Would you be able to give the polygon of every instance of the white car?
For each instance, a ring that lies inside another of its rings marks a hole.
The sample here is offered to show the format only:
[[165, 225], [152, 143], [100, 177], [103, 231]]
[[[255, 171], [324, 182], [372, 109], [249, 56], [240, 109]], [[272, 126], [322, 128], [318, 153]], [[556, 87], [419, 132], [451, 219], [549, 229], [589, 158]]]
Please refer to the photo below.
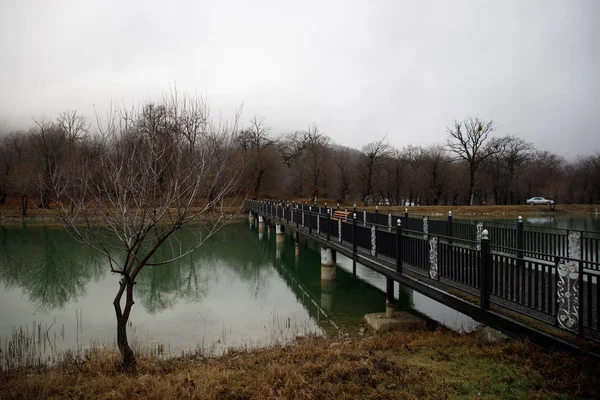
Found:
[[533, 205], [551, 205], [554, 203], [553, 200], [542, 198], [544, 197], [534, 197], [526, 200], [526, 204]]

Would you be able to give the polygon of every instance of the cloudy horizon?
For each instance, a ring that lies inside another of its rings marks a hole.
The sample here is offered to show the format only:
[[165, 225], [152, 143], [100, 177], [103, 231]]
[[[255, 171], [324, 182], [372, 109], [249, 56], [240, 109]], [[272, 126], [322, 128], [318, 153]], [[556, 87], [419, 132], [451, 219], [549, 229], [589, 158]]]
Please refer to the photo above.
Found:
[[599, 151], [600, 69], [600, 1], [395, 1], [353, 2], [211, 1], [189, 2], [127, 1], [7, 1], [0, 5], [0, 53], [2, 57], [0, 80], [0, 131], [30, 128], [33, 117], [55, 117], [61, 111], [74, 108], [91, 119], [95, 109], [107, 109], [111, 102], [131, 104], [158, 99], [175, 84], [180, 91], [207, 96], [213, 115], [227, 117], [243, 102], [245, 123], [254, 115], [264, 116], [275, 134], [305, 129], [313, 122], [336, 143], [357, 148], [385, 136], [397, 149], [409, 144], [426, 146], [447, 141], [446, 129], [453, 121], [477, 116], [497, 123], [496, 136], [514, 135], [533, 143], [537, 149], [551, 151], [569, 159]]

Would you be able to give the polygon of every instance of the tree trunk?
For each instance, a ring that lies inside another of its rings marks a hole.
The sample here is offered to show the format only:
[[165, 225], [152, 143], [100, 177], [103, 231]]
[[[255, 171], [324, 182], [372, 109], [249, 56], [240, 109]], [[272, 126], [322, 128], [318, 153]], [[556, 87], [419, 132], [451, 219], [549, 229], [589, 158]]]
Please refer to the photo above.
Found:
[[27, 213], [28, 205], [28, 196], [24, 195], [21, 196], [22, 206], [22, 216], [25, 217]]
[[[134, 304], [133, 297], [133, 284], [127, 275], [122, 277], [119, 291], [114, 301], [114, 305], [117, 319], [117, 344], [123, 360], [123, 367], [127, 370], [134, 370], [136, 367], [136, 357], [128, 342], [126, 329], [131, 309]], [[126, 301], [125, 308], [122, 312], [120, 302], [123, 294], [126, 290]]]
[[470, 170], [470, 184], [469, 205], [472, 206], [473, 206], [474, 200], [474, 187], [475, 175], [475, 171], [472, 167]]
[[257, 170], [256, 177], [254, 182], [253, 193], [254, 199], [258, 199], [259, 192], [262, 178], [263, 172], [265, 171], [261, 168]]
[[128, 370], [134, 370], [136, 367], [136, 359], [135, 355], [133, 351], [130, 347], [128, 343], [126, 328], [128, 321], [123, 318], [117, 318], [117, 342], [119, 350], [123, 359], [123, 367]]

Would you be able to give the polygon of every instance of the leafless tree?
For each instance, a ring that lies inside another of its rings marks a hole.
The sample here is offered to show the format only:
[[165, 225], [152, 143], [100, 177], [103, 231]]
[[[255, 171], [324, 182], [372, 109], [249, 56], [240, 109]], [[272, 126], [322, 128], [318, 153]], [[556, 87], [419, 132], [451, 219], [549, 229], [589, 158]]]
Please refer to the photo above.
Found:
[[379, 186], [382, 199], [386, 199], [390, 205], [399, 205], [402, 198], [401, 191], [405, 176], [405, 163], [401, 156], [400, 152], [396, 149], [390, 148], [389, 154], [384, 159], [381, 173], [381, 177]]
[[402, 159], [408, 167], [406, 173], [407, 177], [406, 182], [408, 186], [408, 198], [411, 203], [417, 204], [419, 201], [420, 190], [423, 185], [421, 173], [425, 158], [425, 150], [422, 146], [407, 145], [402, 149], [401, 154]]
[[89, 124], [84, 116], [78, 114], [76, 110], [63, 111], [58, 117], [57, 122], [58, 128], [62, 130], [68, 141], [73, 142], [84, 140], [89, 130]]
[[359, 165], [359, 175], [362, 191], [361, 196], [364, 203], [367, 204], [369, 199], [374, 194], [374, 183], [382, 167], [384, 159], [388, 156], [391, 150], [390, 146], [386, 141], [386, 136], [380, 140], [369, 143], [362, 148], [362, 154]]
[[304, 171], [304, 175], [308, 181], [308, 186], [311, 192], [311, 196], [316, 199], [325, 192], [329, 180], [330, 160], [331, 150], [329, 137], [320, 132], [316, 124], [312, 124], [304, 134], [304, 143], [301, 158]]
[[547, 151], [537, 151], [533, 153], [531, 161], [527, 166], [523, 174], [523, 179], [526, 185], [526, 197], [540, 196], [549, 197], [554, 199], [555, 203], [559, 202], [559, 197], [561, 186], [564, 185], [563, 179], [566, 160], [562, 157]]
[[20, 135], [16, 133], [12, 133], [8, 135], [0, 137], [0, 204], [4, 204], [9, 191], [9, 178], [14, 168], [18, 161], [17, 154], [15, 154], [13, 146], [14, 141], [18, 139]]
[[447, 131], [450, 136], [447, 143], [448, 148], [453, 152], [457, 154], [458, 158], [465, 160], [469, 166], [470, 185], [469, 190], [469, 204], [473, 205], [474, 196], [475, 178], [476, 172], [483, 160], [489, 157], [492, 153], [490, 147], [485, 147], [485, 143], [488, 138], [489, 134], [495, 131], [496, 127], [492, 121], [485, 121], [478, 118], [468, 118], [462, 122], [454, 120], [454, 127], [447, 128]]
[[268, 149], [277, 144], [277, 140], [273, 139], [269, 136], [270, 128], [266, 124], [265, 117], [254, 116], [250, 121], [250, 126], [242, 130], [239, 136], [239, 142], [242, 149], [248, 156], [248, 165], [247, 169], [251, 186], [251, 194], [252, 198], [257, 198], [264, 180], [265, 176], [273, 166], [275, 159], [268, 153]]
[[444, 147], [439, 145], [438, 145], [427, 148], [424, 155], [423, 166], [425, 171], [426, 179], [429, 191], [428, 202], [434, 205], [438, 205], [448, 183], [448, 167], [450, 160]]
[[519, 182], [519, 176], [526, 162], [531, 158], [533, 151], [533, 145], [520, 138], [512, 136], [499, 137], [491, 138], [487, 145], [490, 156], [484, 163], [484, 168], [490, 176], [496, 204], [520, 203]]
[[[107, 258], [111, 271], [121, 277], [118, 290], [113, 302], [117, 321], [117, 342], [125, 368], [135, 368], [136, 357], [128, 342], [126, 328], [134, 302], [134, 284], [144, 268], [158, 268], [183, 257], [199, 247], [218, 229], [230, 220], [222, 210], [222, 201], [235, 190], [241, 167], [233, 156], [239, 113], [231, 123], [211, 124], [208, 132], [192, 141], [186, 140], [177, 121], [182, 115], [173, 109], [173, 103], [157, 105], [145, 105], [140, 112], [121, 110], [108, 113], [107, 119], [98, 118], [99, 153], [93, 162], [81, 154], [73, 154], [69, 163], [56, 170], [52, 177], [52, 188], [62, 221], [73, 236]], [[163, 245], [177, 249], [169, 259], [157, 258], [156, 253]], [[196, 240], [190, 243], [188, 234], [185, 242], [177, 240], [177, 232], [182, 230], [193, 233]], [[193, 221], [201, 222], [196, 226]]]
[[9, 194], [21, 197], [21, 210], [22, 216], [26, 216], [28, 208], [29, 200], [39, 189], [39, 175], [36, 168], [35, 155], [32, 151], [31, 138], [26, 134], [22, 132], [14, 132], [4, 137], [0, 143], [0, 160], [3, 160], [4, 172], [2, 183], [4, 187], [4, 194], [11, 193]]
[[334, 150], [334, 162], [337, 169], [338, 179], [338, 186], [337, 195], [338, 199], [343, 201], [347, 200], [351, 192], [352, 179], [353, 173], [353, 162], [349, 150], [343, 148]]
[[40, 207], [44, 208], [48, 208], [53, 197], [51, 184], [52, 178], [65, 161], [73, 154], [73, 149], [75, 145], [75, 141], [71, 141], [59, 123], [43, 118], [44, 119], [34, 120], [36, 126], [30, 130], [30, 138], [31, 150], [34, 154], [34, 159], [37, 163], [36, 167], [39, 174], [40, 198]]

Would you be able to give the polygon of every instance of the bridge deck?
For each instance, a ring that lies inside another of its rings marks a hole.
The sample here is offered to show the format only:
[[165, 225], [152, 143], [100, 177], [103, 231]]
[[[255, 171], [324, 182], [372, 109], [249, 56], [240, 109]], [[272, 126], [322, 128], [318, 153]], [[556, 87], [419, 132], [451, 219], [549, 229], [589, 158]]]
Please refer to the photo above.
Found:
[[[487, 238], [471, 241], [457, 235], [434, 235], [427, 231], [427, 226], [421, 231], [367, 222], [367, 213], [363, 213], [363, 221], [344, 222], [340, 219], [329, 218], [333, 213], [321, 214], [285, 206], [273, 207], [263, 203], [249, 202], [245, 205], [248, 210], [300, 233], [430, 298], [515, 337], [526, 337], [545, 346], [599, 353], [597, 332], [600, 297], [598, 293], [598, 268], [583, 268], [583, 261], [578, 259], [579, 277], [563, 276], [561, 265], [571, 262], [571, 273], [574, 265], [569, 257], [537, 257], [535, 252], [496, 246], [492, 251]], [[563, 302], [565, 292], [572, 301], [572, 294], [581, 297], [576, 304]], [[565, 322], [561, 315], [577, 319], [574, 326]], [[391, 222], [393, 216], [389, 215], [385, 218]], [[481, 232], [483, 226], [476, 226]]]

